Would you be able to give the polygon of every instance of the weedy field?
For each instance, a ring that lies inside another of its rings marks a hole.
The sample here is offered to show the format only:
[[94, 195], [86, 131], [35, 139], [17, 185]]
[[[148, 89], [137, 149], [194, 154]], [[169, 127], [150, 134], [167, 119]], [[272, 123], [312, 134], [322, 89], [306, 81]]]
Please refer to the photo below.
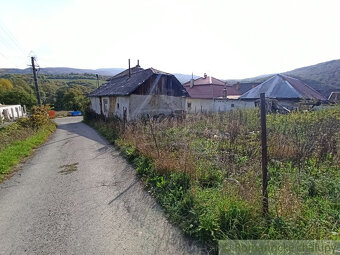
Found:
[[269, 218], [263, 218], [262, 211], [261, 183], [262, 179], [261, 163], [260, 116], [258, 109], [233, 111], [221, 114], [188, 116], [184, 119], [149, 119], [125, 125], [118, 120], [105, 120], [88, 111], [84, 121], [95, 128], [109, 140], [120, 148], [129, 161], [135, 165], [138, 174], [143, 180], [147, 188], [162, 206], [170, 221], [176, 224], [188, 235], [215, 249], [219, 239], [340, 239], [340, 105], [316, 111], [302, 112], [293, 112], [287, 115], [273, 114], [267, 115], [269, 166]]

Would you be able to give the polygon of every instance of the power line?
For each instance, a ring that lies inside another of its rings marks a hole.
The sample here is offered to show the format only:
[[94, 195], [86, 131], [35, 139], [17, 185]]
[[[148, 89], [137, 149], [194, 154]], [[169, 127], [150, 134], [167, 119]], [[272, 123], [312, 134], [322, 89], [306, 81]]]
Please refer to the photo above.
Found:
[[0, 20], [0, 27], [2, 31], [6, 34], [9, 39], [13, 44], [18, 51], [22, 53], [21, 54], [25, 55], [24, 51], [22, 47], [18, 41], [8, 28], [6, 27], [4, 23]]
[[12, 63], [15, 68], [19, 68], [19, 66], [8, 57], [4, 54], [0, 52], [0, 56], [3, 56], [1, 57], [7, 60], [7, 61]]

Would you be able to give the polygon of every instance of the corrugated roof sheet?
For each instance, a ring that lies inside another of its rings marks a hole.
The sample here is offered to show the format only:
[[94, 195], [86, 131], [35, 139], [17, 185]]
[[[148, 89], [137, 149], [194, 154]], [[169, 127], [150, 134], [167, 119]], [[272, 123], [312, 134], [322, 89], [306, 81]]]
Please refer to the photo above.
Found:
[[325, 98], [315, 90], [299, 80], [282, 74], [277, 74], [254, 88], [250, 90], [241, 96], [240, 99], [256, 99], [260, 98], [260, 93], [265, 93], [265, 96], [269, 98], [280, 99], [312, 99], [325, 100]]

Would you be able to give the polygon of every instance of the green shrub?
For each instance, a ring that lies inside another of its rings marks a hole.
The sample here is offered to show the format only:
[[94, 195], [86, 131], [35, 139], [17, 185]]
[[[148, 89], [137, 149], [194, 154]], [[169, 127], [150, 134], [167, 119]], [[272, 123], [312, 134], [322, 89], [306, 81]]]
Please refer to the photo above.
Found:
[[50, 123], [49, 113], [50, 107], [46, 105], [42, 105], [44, 106], [33, 106], [30, 111], [31, 115], [29, 118], [29, 122], [28, 122], [32, 127], [37, 129]]

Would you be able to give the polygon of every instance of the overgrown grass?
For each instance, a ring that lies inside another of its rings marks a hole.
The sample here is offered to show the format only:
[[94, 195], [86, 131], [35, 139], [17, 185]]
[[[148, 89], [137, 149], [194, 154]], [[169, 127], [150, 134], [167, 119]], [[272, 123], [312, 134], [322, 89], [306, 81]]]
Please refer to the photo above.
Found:
[[18, 164], [22, 159], [28, 156], [32, 153], [32, 150], [44, 142], [45, 142], [48, 137], [56, 128], [55, 123], [50, 121], [48, 118], [47, 112], [48, 108], [47, 108], [38, 113], [37, 110], [33, 110], [34, 115], [30, 118], [25, 118], [18, 121], [0, 130], [0, 183], [6, 176], [12, 172], [14, 166]]
[[170, 221], [174, 222], [188, 235], [215, 249], [217, 240], [224, 239], [340, 239], [340, 105], [318, 111], [306, 112], [294, 112], [287, 115], [272, 114], [267, 116], [268, 130], [269, 170], [269, 218], [263, 219], [261, 212], [261, 157], [259, 115], [258, 110], [234, 111], [222, 114], [189, 116], [184, 120], [165, 119], [161, 120], [147, 120], [129, 124], [125, 126], [117, 120], [106, 121], [88, 113], [85, 120], [96, 129], [111, 142], [116, 144], [131, 163], [135, 165], [138, 174], [144, 181], [146, 186], [163, 207]]

